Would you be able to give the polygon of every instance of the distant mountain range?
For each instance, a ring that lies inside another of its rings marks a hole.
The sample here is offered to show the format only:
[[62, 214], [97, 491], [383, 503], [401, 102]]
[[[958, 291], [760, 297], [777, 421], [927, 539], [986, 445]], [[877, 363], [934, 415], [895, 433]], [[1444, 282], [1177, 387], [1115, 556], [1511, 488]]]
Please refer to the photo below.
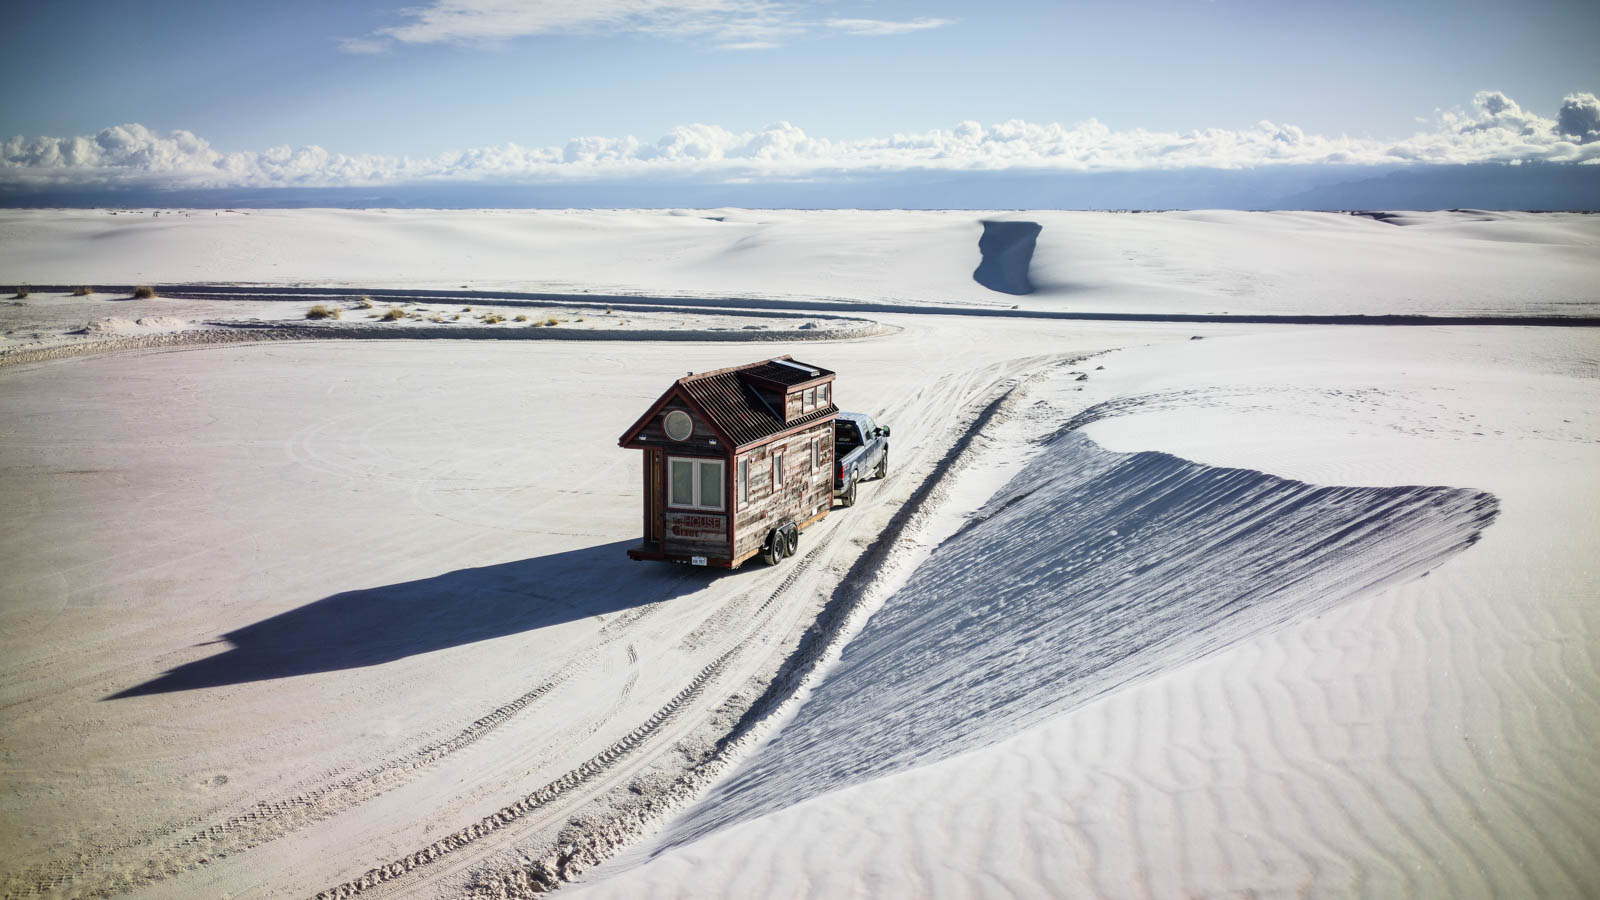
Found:
[[364, 187], [312, 188], [288, 187], [205, 189], [118, 188], [25, 190], [0, 185], [0, 207], [377, 208], [677, 208], [1048, 209], [1445, 209], [1600, 210], [1600, 165], [1532, 164], [1418, 165], [1389, 167], [1291, 166], [1233, 170], [1194, 169], [1080, 173], [1052, 171], [916, 171], [839, 175], [802, 180], [729, 183], [660, 180], [537, 184], [424, 183]]

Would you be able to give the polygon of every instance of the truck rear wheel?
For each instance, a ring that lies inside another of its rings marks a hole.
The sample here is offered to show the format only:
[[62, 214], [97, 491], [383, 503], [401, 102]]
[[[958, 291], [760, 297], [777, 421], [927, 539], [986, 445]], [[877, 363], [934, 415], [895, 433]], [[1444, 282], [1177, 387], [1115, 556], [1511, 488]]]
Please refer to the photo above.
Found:
[[887, 448], [882, 455], [876, 470], [876, 477], [879, 479], [886, 477], [888, 469], [888, 453]]
[[844, 507], [852, 507], [856, 501], [856, 497], [857, 485], [855, 481], [851, 480], [843, 493], [839, 498], [840, 505]]

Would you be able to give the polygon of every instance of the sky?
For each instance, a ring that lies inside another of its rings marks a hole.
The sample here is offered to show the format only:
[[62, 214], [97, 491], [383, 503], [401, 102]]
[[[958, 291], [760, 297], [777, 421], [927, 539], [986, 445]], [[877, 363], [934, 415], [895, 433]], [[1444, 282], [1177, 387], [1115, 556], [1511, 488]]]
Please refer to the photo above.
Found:
[[1124, 0], [1117, 2], [822, 0], [427, 0], [336, 3], [69, 2], [4, 4], [0, 29], [16, 49], [0, 102], [0, 188], [127, 185], [191, 187], [350, 186], [439, 181], [568, 183], [586, 179], [761, 180], [925, 171], [1111, 171], [1476, 162], [1600, 163], [1600, 5], [1587, 2], [1259, 2], [1255, 0]]

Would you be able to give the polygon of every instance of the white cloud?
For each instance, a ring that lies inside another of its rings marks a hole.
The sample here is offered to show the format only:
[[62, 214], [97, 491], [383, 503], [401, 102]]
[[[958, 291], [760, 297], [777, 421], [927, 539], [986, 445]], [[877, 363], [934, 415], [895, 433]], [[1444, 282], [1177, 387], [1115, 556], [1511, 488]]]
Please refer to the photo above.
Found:
[[390, 45], [385, 41], [371, 38], [345, 38], [338, 41], [340, 48], [346, 52], [356, 54], [377, 54], [385, 52]]
[[1600, 141], [1600, 100], [1594, 93], [1580, 93], [1566, 96], [1557, 117], [1558, 129], [1563, 135], [1576, 136], [1581, 144]]
[[1425, 129], [1398, 141], [1309, 134], [1296, 126], [1263, 121], [1248, 130], [1207, 129], [1184, 132], [1114, 130], [1095, 119], [1073, 125], [1012, 120], [988, 125], [966, 120], [950, 128], [845, 141], [812, 136], [794, 124], [782, 121], [748, 133], [705, 124], [680, 125], [652, 143], [633, 137], [580, 136], [557, 148], [507, 144], [420, 157], [335, 153], [316, 146], [223, 153], [188, 130], [159, 134], [135, 123], [108, 128], [93, 136], [13, 138], [0, 144], [0, 186], [12, 188], [129, 185], [168, 187], [358, 186], [424, 182], [535, 183], [664, 178], [717, 182], [923, 171], [1100, 171], [1202, 168], [1240, 169], [1265, 166], [1555, 162], [1600, 164], [1600, 100], [1588, 92], [1567, 96], [1555, 120], [1529, 112], [1497, 91], [1477, 95], [1472, 111], [1438, 111]]
[[824, 21], [827, 27], [860, 36], [875, 36], [894, 35], [940, 27], [953, 24], [955, 20], [939, 18], [922, 18], [902, 22], [856, 18], [835, 18]]
[[773, 4], [758, 0], [565, 0], [437, 0], [432, 5], [405, 9], [401, 12], [412, 20], [406, 24], [380, 29], [378, 33], [404, 43], [476, 42], [542, 34], [594, 30], [709, 30], [729, 19], [761, 18], [770, 12]]
[[951, 24], [951, 20], [926, 18], [906, 22], [837, 18], [818, 23], [803, 16], [801, 3], [782, 0], [433, 0], [431, 4], [400, 9], [404, 23], [380, 28], [368, 35], [340, 40], [341, 49], [354, 53], [382, 52], [395, 44], [479, 44], [547, 34], [642, 33], [666, 37], [707, 39], [719, 49], [738, 50], [767, 49], [824, 28], [862, 36], [893, 35]]

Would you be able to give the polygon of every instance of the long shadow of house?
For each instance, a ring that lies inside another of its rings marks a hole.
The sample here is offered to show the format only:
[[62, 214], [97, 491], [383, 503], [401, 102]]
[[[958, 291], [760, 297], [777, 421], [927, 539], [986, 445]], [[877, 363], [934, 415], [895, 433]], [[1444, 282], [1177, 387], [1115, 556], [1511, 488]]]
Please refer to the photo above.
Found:
[[257, 681], [370, 666], [411, 656], [642, 606], [699, 590], [716, 577], [703, 569], [633, 564], [625, 558], [628, 540], [480, 568], [463, 569], [420, 580], [336, 594], [222, 635], [230, 650], [180, 666], [152, 680], [106, 697], [113, 699]]

